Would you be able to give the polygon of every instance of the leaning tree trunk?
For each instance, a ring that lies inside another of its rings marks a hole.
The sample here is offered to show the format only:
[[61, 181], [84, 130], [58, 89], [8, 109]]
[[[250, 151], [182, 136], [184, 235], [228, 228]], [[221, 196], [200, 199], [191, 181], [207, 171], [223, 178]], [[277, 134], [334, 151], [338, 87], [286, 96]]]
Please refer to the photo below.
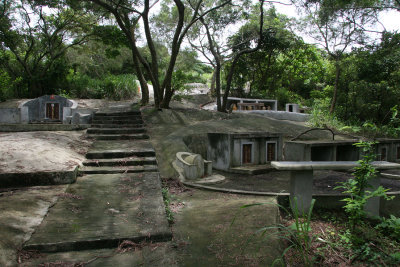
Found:
[[140, 64], [137, 58], [133, 52], [132, 55], [134, 66], [136, 70], [137, 77], [139, 81], [141, 89], [142, 96], [141, 101], [141, 105], [145, 105], [149, 103], [149, 92], [148, 88], [147, 83], [140, 68]]
[[339, 61], [341, 60], [338, 58], [336, 58], [335, 66], [336, 68], [335, 83], [334, 87], [334, 91], [331, 104], [330, 111], [331, 115], [334, 111], [336, 106], [338, 90], [339, 82], [341, 71]]

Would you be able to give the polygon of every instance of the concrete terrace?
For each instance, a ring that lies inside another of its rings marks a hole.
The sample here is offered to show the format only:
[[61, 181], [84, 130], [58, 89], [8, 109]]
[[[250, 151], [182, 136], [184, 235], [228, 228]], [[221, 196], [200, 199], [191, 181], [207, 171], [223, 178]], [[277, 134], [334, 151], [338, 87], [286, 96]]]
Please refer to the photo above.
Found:
[[[161, 182], [157, 167], [154, 150], [148, 140], [139, 110], [128, 110], [131, 105], [119, 105], [96, 113], [92, 127], [87, 130], [89, 138], [94, 138], [94, 143], [86, 154], [87, 159], [80, 170], [81, 175], [74, 184], [46, 186], [22, 187], [15, 191], [3, 189], [1, 194], [3, 203], [9, 207], [1, 205], [0, 231], [2, 235], [0, 246], [0, 266], [14, 266], [21, 262], [25, 266], [33, 266], [50, 262], [48, 257], [25, 256], [31, 254], [39, 255], [49, 252], [53, 253], [62, 252], [87, 251], [87, 255], [94, 251], [103, 250], [102, 254], [117, 248], [124, 242], [131, 245], [138, 244], [146, 251], [147, 244], [168, 241], [173, 237], [168, 224], [161, 192]], [[134, 262], [141, 264], [146, 261], [144, 257], [131, 256], [123, 257], [125, 266], [131, 266]], [[168, 260], [161, 257], [156, 265], [158, 265]], [[96, 263], [106, 265], [107, 259]], [[119, 262], [118, 255], [113, 261]], [[155, 257], [150, 252], [148, 258]], [[41, 185], [47, 182], [38, 181]], [[23, 261], [29, 258], [34, 261]], [[171, 262], [166, 265], [172, 266]]]

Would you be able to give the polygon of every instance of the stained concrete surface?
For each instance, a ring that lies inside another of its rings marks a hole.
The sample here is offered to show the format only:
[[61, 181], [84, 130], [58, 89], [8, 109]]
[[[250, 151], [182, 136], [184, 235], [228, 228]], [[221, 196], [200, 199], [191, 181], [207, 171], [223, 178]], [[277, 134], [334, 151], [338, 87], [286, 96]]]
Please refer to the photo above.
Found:
[[[177, 253], [179, 266], [270, 266], [275, 259], [281, 256], [283, 247], [281, 242], [274, 234], [277, 230], [273, 228], [278, 222], [278, 211], [275, 197], [263, 197], [228, 194], [196, 190], [192, 190], [172, 197], [172, 206], [175, 211], [175, 223], [172, 227], [174, 232], [174, 241], [177, 245]], [[264, 205], [242, 208], [242, 205], [264, 203]], [[267, 230], [266, 234], [262, 235], [262, 227], [273, 227]]]
[[31, 238], [25, 245], [25, 249], [38, 249], [42, 251], [52, 252], [98, 248], [116, 247], [121, 240], [129, 240], [140, 241], [145, 239], [161, 241], [170, 239], [171, 235], [166, 218], [161, 192], [161, 188], [158, 173], [145, 173], [143, 174], [110, 174], [88, 175], [79, 178], [77, 182], [69, 187], [64, 198], [60, 199]]
[[17, 266], [17, 250], [21, 248], [24, 242], [26, 242], [31, 236], [37, 226], [41, 223], [49, 208], [56, 202], [60, 195], [64, 194], [67, 187], [66, 185], [61, 185], [57, 186], [43, 186], [24, 188], [11, 191], [1, 191], [0, 196], [0, 266]]
[[130, 250], [124, 251], [119, 251], [116, 249], [103, 249], [83, 251], [77, 251], [60, 253], [42, 254], [34, 255], [38, 257], [25, 262], [20, 265], [25, 267], [36, 266], [82, 266], [78, 264], [82, 264], [85, 266], [108, 267], [113, 266], [120, 267], [143, 266], [147, 267], [162, 266], [174, 267], [177, 266], [175, 251], [171, 242], [164, 242], [162, 243], [144, 243], [137, 247], [130, 247]]

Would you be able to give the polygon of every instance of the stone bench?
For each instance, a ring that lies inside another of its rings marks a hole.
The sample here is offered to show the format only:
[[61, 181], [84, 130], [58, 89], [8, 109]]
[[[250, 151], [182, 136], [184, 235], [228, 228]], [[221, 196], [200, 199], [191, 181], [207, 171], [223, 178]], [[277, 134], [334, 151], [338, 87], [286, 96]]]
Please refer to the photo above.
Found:
[[[271, 166], [278, 170], [287, 171], [291, 171], [290, 180], [290, 194], [291, 204], [293, 200], [296, 196], [299, 210], [305, 212], [309, 210], [311, 204], [313, 191], [313, 170], [336, 170], [345, 171], [353, 169], [361, 165], [356, 161], [278, 161], [271, 162]], [[373, 198], [368, 201], [365, 207], [366, 211], [371, 215], [379, 215], [380, 198]], [[371, 164], [377, 170], [400, 169], [400, 164], [383, 161], [376, 161]], [[380, 186], [380, 175], [378, 174], [376, 178], [370, 181], [373, 190]]]

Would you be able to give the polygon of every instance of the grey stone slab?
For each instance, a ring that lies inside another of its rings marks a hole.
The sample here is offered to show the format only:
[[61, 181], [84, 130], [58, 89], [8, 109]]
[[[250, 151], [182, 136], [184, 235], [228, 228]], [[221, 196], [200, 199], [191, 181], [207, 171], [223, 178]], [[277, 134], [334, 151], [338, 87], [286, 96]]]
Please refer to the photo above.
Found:
[[24, 247], [26, 249], [34, 249], [45, 252], [55, 252], [116, 247], [123, 240], [131, 240], [137, 242], [144, 240], [157, 241], [171, 240], [171, 234], [166, 217], [164, 204], [161, 193], [161, 184], [158, 173], [146, 173], [144, 174], [113, 174], [89, 175], [79, 178], [77, 182], [69, 187], [64, 198], [59, 199], [55, 206], [51, 208], [50, 212]]
[[146, 140], [142, 140], [128, 141], [124, 140], [102, 141], [101, 140], [95, 142], [89, 151], [85, 156], [89, 159], [114, 158], [119, 158], [131, 156], [143, 156], [141, 157], [155, 156], [155, 152], [150, 142]]
[[90, 134], [125, 134], [140, 133], [144, 133], [146, 129], [142, 128], [133, 128], [127, 127], [125, 128], [91, 128], [87, 130], [87, 133]]
[[84, 167], [85, 166], [97, 166], [95, 167], [104, 166], [127, 166], [148, 165], [153, 165], [157, 164], [156, 158], [154, 157], [126, 157], [126, 158], [104, 159], [87, 160], [83, 162]]
[[128, 140], [145, 139], [149, 139], [149, 136], [146, 134], [89, 134], [88, 136], [92, 138], [94, 138], [98, 140]]
[[142, 128], [143, 126], [143, 124], [138, 124], [140, 123], [134, 124], [94, 124], [94, 122], [91, 126], [91, 127], [96, 128]]
[[55, 203], [59, 196], [63, 194], [68, 187], [65, 185], [58, 185], [56, 186], [43, 186], [23, 188], [16, 190], [0, 192], [0, 262], [0, 266], [17, 266], [17, 248], [20, 248], [31, 236], [37, 226], [41, 223], [49, 208]]
[[[279, 170], [345, 170], [352, 169], [360, 165], [357, 161], [279, 161], [271, 162], [271, 166]], [[375, 168], [379, 170], [396, 169], [400, 169], [400, 164], [383, 161], [376, 161], [371, 163]]]
[[85, 166], [80, 169], [81, 174], [82, 173], [89, 174], [103, 174], [124, 173], [131, 173], [150, 172], [154, 172], [158, 171], [158, 169], [157, 165], [146, 165], [142, 166], [121, 166], [113, 167], [109, 166], [99, 167], [90, 167]]
[[59, 171], [50, 171], [28, 172], [2, 173], [0, 173], [0, 188], [15, 187], [34, 186], [45, 185], [49, 185], [70, 184], [75, 182], [78, 172], [78, 166], [69, 170]]
[[116, 266], [121, 267], [144, 266], [150, 267], [159, 266], [178, 266], [176, 258], [176, 251], [170, 241], [165, 243], [137, 244], [137, 247], [123, 247], [127, 249], [126, 253], [115, 249], [103, 249], [82, 251], [66, 252], [43, 254], [37, 259], [30, 260], [19, 265], [20, 266], [28, 267], [35, 266], [87, 266], [105, 267]]

